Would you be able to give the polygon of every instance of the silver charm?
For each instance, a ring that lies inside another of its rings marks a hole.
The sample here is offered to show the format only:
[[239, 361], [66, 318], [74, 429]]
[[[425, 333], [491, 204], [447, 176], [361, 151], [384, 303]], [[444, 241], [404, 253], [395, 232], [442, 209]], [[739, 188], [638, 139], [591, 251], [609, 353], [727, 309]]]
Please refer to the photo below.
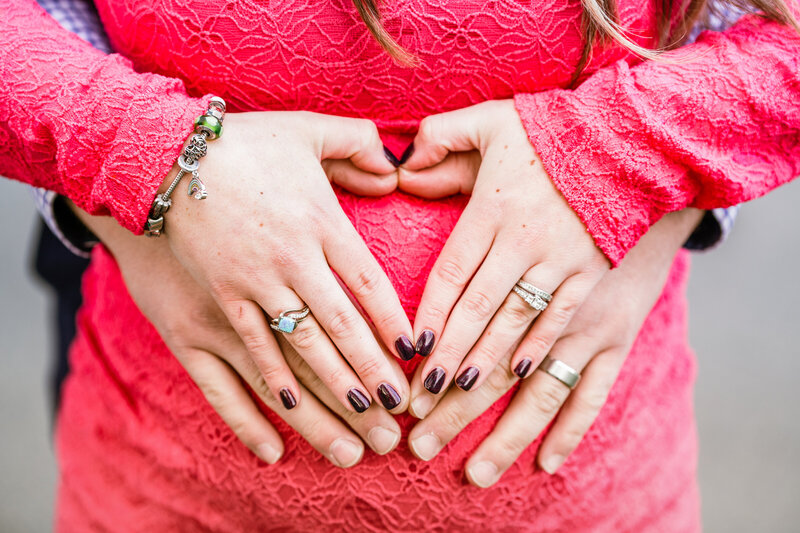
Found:
[[195, 171], [189, 183], [188, 190], [188, 195], [193, 197], [197, 200], [203, 200], [207, 198], [207, 190], [204, 184], [200, 179], [198, 173]]

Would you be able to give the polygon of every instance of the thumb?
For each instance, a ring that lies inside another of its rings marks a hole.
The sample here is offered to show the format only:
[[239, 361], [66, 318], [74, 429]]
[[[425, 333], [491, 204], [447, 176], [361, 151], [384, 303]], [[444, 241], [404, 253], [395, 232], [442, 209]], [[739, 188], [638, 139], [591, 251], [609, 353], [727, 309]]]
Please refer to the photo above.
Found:
[[417, 170], [432, 166], [444, 160], [449, 153], [482, 149], [480, 130], [481, 124], [485, 122], [484, 105], [480, 104], [472, 107], [425, 117], [420, 123], [419, 130], [413, 144], [413, 154], [403, 163], [402, 168], [413, 170]]
[[340, 117], [320, 114], [312, 126], [320, 141], [320, 159], [348, 159], [357, 167], [366, 172], [384, 176], [395, 172], [396, 168], [387, 158], [384, 152], [383, 143], [379, 136], [377, 126], [371, 120]]
[[407, 193], [429, 199], [436, 199], [457, 194], [471, 194], [481, 162], [480, 152], [473, 150], [466, 152], [449, 153], [439, 164], [417, 170], [410, 170], [403, 167], [398, 168], [398, 188]]

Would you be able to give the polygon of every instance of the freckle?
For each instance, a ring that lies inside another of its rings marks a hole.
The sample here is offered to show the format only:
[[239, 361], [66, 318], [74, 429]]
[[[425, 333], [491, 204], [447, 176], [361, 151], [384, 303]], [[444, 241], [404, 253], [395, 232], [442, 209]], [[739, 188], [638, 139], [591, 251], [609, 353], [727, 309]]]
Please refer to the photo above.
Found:
[[530, 163], [531, 166], [535, 165], [536, 161], [537, 160], [531, 160]]
[[262, 191], [261, 190], [260, 195], [262, 195], [263, 197], [264, 192]]
[[263, 227], [263, 223], [261, 223], [260, 222], [259, 227]]
[[522, 224], [522, 228], [526, 228], [527, 227], [526, 224]]
[[243, 308], [241, 305], [239, 308], [238, 318], [241, 319], [243, 316]]
[[272, 136], [273, 138], [277, 136], [275, 133], [272, 133]]
[[504, 145], [504, 149], [508, 149], [508, 145]]
[[499, 187], [497, 190], [496, 188], [496, 192], [499, 193], [500, 191]]

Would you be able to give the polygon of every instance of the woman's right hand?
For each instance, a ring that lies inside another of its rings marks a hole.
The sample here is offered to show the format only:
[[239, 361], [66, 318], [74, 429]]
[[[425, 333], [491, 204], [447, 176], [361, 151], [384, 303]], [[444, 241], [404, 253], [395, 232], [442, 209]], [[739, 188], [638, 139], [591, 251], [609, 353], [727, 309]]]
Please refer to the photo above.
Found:
[[[187, 196], [183, 182], [173, 195], [173, 206], [165, 217], [165, 237], [178, 260], [203, 288], [211, 293], [240, 338], [271, 392], [281, 398], [287, 410], [302, 402], [300, 389], [268, 324], [285, 311], [310, 307], [311, 315], [290, 334], [282, 334], [345, 407], [357, 411], [364, 408], [376, 394], [386, 408], [395, 412], [405, 410], [409, 396], [408, 383], [396, 361], [388, 355], [345, 289], [349, 290], [372, 321], [383, 343], [400, 351], [403, 346], [410, 347], [411, 326], [390, 281], [340, 207], [320, 160], [339, 160], [330, 168], [331, 180], [362, 194], [383, 194], [393, 189], [396, 181], [395, 167], [386, 159], [376, 127], [371, 121], [300, 112], [228, 113], [223, 136], [212, 142], [198, 172], [208, 189], [208, 198], [199, 202]], [[177, 171], [177, 166], [164, 182], [169, 183]], [[411, 358], [414, 352], [398, 354]]]
[[390, 453], [400, 440], [400, 429], [393, 417], [378, 405], [360, 414], [347, 410], [288, 344], [281, 339], [281, 347], [292, 370], [300, 381], [303, 401], [293, 410], [282, 409], [242, 342], [212, 297], [195, 282], [173, 255], [165, 241], [134, 236], [109, 217], [93, 217], [73, 206], [73, 210], [115, 256], [129, 291], [140, 310], [156, 328], [167, 346], [197, 385], [209, 403], [242, 442], [264, 461], [271, 464], [279, 460], [284, 451], [281, 437], [259, 409], [243, 384], [243, 379], [260, 399], [290, 425], [318, 451], [338, 467], [350, 467], [360, 460], [364, 451], [363, 439], [378, 454]]

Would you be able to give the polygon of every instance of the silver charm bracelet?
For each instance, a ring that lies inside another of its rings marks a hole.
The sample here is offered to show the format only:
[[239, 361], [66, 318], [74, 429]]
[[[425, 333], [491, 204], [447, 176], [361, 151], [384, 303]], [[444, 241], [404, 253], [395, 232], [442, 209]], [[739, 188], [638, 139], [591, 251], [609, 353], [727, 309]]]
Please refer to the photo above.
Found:
[[162, 194], [157, 195], [152, 205], [144, 231], [145, 235], [152, 237], [159, 237], [164, 230], [164, 216], [173, 203], [170, 197], [177, 185], [186, 174], [192, 175], [188, 188], [188, 194], [198, 200], [204, 200], [207, 196], [207, 190], [198, 173], [200, 159], [207, 154], [207, 141], [216, 139], [222, 135], [222, 124], [226, 108], [225, 100], [215, 96], [210, 99], [207, 110], [204, 114], [195, 119], [195, 132], [178, 160], [180, 170], [166, 191]]

